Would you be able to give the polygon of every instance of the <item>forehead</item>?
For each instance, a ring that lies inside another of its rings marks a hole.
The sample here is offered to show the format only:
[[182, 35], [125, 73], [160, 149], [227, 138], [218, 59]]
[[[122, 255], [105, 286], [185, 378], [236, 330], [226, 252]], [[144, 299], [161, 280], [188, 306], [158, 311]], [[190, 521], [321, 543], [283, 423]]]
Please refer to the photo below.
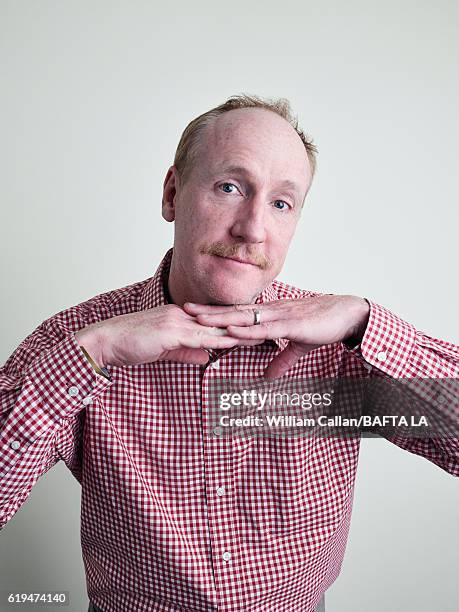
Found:
[[251, 173], [261, 176], [286, 179], [297, 182], [306, 189], [311, 176], [309, 162], [303, 142], [290, 124], [274, 112], [262, 109], [237, 109], [225, 113], [216, 119], [212, 120], [203, 133], [196, 161], [201, 170], [215, 172], [224, 167], [237, 166], [245, 168]]

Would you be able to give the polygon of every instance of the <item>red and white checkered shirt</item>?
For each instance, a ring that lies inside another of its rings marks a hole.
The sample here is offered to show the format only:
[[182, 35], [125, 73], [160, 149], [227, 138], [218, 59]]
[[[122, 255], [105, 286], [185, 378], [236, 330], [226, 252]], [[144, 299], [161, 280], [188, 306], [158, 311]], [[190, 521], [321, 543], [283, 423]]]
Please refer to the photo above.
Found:
[[[197, 611], [246, 612], [311, 612], [340, 572], [349, 529], [359, 448], [359, 438], [317, 437], [220, 437], [209, 432], [208, 390], [217, 377], [260, 377], [274, 355], [286, 346], [287, 340], [267, 341], [261, 345], [211, 352], [211, 363], [201, 366], [165, 361], [126, 367], [107, 366], [112, 380], [96, 373], [82, 353], [74, 334], [93, 322], [166, 304], [164, 288], [173, 249], [169, 250], [152, 278], [99, 295], [50, 317], [22, 342], [0, 371], [0, 401], [2, 424], [0, 439], [0, 527], [4, 525], [24, 503], [37, 479], [62, 458], [82, 487], [81, 538], [89, 598], [105, 612]], [[332, 377], [339, 370], [364, 376], [459, 378], [459, 348], [451, 343], [430, 337], [370, 300], [370, 319], [361, 345], [351, 351], [342, 342], [323, 346], [304, 356], [286, 375], [293, 377]], [[458, 473], [457, 442], [395, 438], [396, 444], [433, 462], [451, 473]], [[258, 296], [257, 303], [318, 295], [275, 280]]]

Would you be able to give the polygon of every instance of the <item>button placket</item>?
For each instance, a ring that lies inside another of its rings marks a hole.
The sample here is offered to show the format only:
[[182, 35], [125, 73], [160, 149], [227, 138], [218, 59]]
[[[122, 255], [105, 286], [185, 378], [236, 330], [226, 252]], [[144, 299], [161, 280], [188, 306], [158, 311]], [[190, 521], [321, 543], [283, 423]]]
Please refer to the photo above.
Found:
[[215, 542], [215, 552], [218, 566], [218, 559], [223, 560], [226, 564], [232, 556], [229, 548], [232, 544], [233, 540], [231, 533], [234, 528], [233, 519], [233, 515], [231, 511], [231, 496], [226, 496], [226, 486], [221, 483], [226, 483], [232, 470], [231, 464], [232, 460], [232, 438], [228, 435], [211, 439], [209, 443], [209, 462], [215, 468], [210, 472], [206, 466], [206, 472], [209, 476], [209, 490], [213, 490], [215, 494], [209, 497], [208, 504], [208, 513], [211, 532]]
[[232, 497], [228, 493], [228, 484], [232, 471], [233, 451], [232, 438], [221, 425], [216, 425], [213, 411], [217, 407], [210, 404], [217, 401], [216, 393], [209, 392], [209, 386], [215, 383], [215, 368], [208, 367], [204, 373], [202, 380], [202, 417], [204, 453], [205, 481], [207, 494], [207, 514], [210, 540], [211, 544], [212, 564], [217, 591], [222, 592], [237, 588], [237, 574], [230, 569], [235, 567], [234, 554], [234, 512], [232, 508]]

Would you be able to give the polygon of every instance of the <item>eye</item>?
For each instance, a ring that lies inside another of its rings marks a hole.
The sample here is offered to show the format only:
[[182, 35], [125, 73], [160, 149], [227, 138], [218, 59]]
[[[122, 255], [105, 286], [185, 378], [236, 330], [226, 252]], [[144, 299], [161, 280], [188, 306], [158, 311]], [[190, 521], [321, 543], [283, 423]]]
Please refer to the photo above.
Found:
[[237, 188], [234, 184], [227, 182], [223, 183], [218, 187], [225, 193], [229, 193], [227, 194], [235, 193], [239, 190]]
[[276, 200], [274, 203], [274, 207], [278, 209], [279, 210], [285, 210], [290, 207], [289, 206], [285, 201], [280, 200]]

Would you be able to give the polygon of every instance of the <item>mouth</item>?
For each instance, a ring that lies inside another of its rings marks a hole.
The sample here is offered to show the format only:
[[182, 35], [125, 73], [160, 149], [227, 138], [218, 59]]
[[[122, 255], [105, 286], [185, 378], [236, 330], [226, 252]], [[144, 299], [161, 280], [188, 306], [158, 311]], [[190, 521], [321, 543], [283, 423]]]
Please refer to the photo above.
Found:
[[241, 259], [243, 258], [233, 257], [227, 257], [216, 255], [215, 256], [228, 261], [232, 262], [236, 264], [245, 266], [258, 267], [257, 264], [255, 264], [247, 260]]

